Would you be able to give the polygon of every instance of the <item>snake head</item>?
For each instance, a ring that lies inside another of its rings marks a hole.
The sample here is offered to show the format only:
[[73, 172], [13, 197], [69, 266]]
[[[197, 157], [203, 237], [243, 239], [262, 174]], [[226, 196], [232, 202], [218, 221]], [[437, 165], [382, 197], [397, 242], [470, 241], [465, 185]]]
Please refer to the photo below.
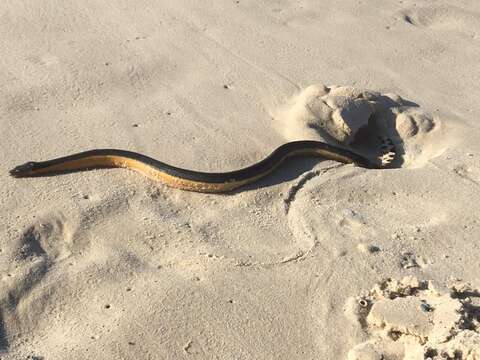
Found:
[[26, 177], [32, 176], [34, 174], [32, 173], [36, 166], [36, 162], [28, 162], [21, 165], [17, 166], [9, 171], [10, 175], [17, 178]]

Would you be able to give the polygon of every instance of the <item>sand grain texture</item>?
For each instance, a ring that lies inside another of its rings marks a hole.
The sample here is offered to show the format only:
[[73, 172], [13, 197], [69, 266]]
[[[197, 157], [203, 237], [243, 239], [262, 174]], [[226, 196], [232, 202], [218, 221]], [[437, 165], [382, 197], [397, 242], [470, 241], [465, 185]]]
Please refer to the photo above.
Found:
[[[476, 1], [312, 1], [151, 1], [19, 1], [0, 3], [0, 210], [0, 358], [7, 359], [414, 359], [443, 356], [478, 360], [478, 329], [480, 170], [480, 138], [478, 118], [480, 111], [480, 4]], [[11, 168], [27, 161], [43, 160], [95, 148], [116, 148], [136, 151], [177, 166], [204, 171], [228, 171], [252, 164], [286, 141], [301, 138], [312, 138], [345, 145], [373, 157], [378, 135], [392, 137], [399, 155], [389, 170], [368, 170], [317, 159], [293, 159], [260, 183], [229, 195], [195, 194], [167, 188], [128, 170], [102, 170], [34, 179], [15, 179], [7, 175]], [[426, 287], [390, 298], [406, 275]], [[426, 322], [414, 323], [423, 299], [435, 310], [421, 313]], [[358, 307], [358, 299], [366, 300], [366, 308]]]

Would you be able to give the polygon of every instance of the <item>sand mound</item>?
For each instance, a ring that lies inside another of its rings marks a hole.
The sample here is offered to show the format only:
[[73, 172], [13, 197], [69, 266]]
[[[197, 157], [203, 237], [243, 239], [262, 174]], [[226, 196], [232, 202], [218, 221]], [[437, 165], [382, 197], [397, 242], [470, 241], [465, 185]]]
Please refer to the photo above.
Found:
[[280, 124], [280, 130], [287, 140], [299, 140], [303, 139], [318, 140], [339, 144], [349, 147], [371, 158], [375, 158], [382, 154], [382, 149], [386, 145], [378, 139], [392, 139], [397, 153], [393, 166], [418, 166], [424, 163], [429, 159], [440, 154], [443, 150], [441, 143], [435, 137], [440, 127], [440, 121], [418, 107], [415, 103], [402, 99], [399, 95], [390, 93], [384, 94], [374, 91], [346, 86], [327, 86], [320, 84], [309, 86], [294, 97], [276, 116]]
[[350, 298], [347, 308], [347, 312], [350, 318], [359, 322], [371, 339], [354, 347], [348, 354], [348, 360], [399, 359], [478, 359], [480, 355], [480, 292], [467, 284], [456, 283], [449, 287], [426, 281], [420, 281], [413, 277], [406, 277], [400, 281], [388, 280], [375, 286], [371, 291], [356, 299]]

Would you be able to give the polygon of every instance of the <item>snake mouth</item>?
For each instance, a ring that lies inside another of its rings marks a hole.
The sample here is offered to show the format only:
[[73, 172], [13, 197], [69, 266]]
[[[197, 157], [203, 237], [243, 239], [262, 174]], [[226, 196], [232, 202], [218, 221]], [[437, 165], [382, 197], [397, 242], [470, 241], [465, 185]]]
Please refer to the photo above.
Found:
[[25, 177], [34, 176], [33, 171], [35, 169], [36, 163], [34, 162], [27, 162], [27, 163], [17, 166], [9, 171], [9, 172], [12, 177], [19, 178]]

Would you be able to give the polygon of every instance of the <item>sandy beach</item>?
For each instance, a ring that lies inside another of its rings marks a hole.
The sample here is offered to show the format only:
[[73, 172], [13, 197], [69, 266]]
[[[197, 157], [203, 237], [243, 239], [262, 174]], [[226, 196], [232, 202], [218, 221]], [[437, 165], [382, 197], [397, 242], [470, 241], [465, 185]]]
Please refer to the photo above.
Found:
[[[480, 359], [480, 2], [436, 0], [255, 1], [53, 0], [38, 1], [8, 0], [0, 4], [0, 257], [0, 359], [330, 359], [361, 360]], [[122, 149], [137, 152], [179, 167], [208, 173], [240, 169], [260, 161], [280, 145], [295, 140], [315, 140], [346, 148], [371, 160], [383, 155], [386, 168], [372, 169], [314, 157], [292, 157], [265, 178], [226, 194], [207, 194], [174, 189], [127, 169], [103, 169], [47, 177], [13, 178], [8, 171], [28, 161], [42, 161], [93, 149]]]

